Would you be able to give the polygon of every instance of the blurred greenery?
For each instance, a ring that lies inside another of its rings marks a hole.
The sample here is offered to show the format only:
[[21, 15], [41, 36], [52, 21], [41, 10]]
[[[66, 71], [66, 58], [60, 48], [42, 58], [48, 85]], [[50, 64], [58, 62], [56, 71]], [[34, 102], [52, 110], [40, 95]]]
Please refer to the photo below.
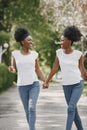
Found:
[[7, 89], [13, 85], [13, 81], [17, 80], [16, 79], [16, 74], [11, 73], [8, 71], [8, 67], [4, 64], [0, 64], [0, 92], [2, 92], [2, 91]]
[[[0, 34], [0, 45], [2, 45], [2, 49], [5, 49], [4, 46], [5, 43], [8, 43], [9, 46], [10, 39], [10, 33], [4, 32], [6, 31], [1, 31]], [[10, 61], [10, 55], [11, 51], [10, 53], [10, 48], [8, 47], [7, 51], [2, 55], [2, 62], [3, 62], [7, 65], [9, 65]]]
[[[13, 37], [14, 33], [14, 31], [17, 27], [22, 26], [28, 28], [33, 38], [34, 42], [34, 50], [35, 48], [37, 52], [38, 50], [39, 55], [39, 59], [41, 66], [44, 64], [46, 66], [52, 67], [52, 64], [54, 60], [55, 54], [55, 50], [59, 47], [53, 42], [58, 39], [59, 41], [59, 33], [60, 32], [56, 33], [55, 32], [48, 22], [46, 22], [45, 18], [41, 15], [40, 0], [27, 0], [23, 1], [19, 0], [7, 0], [9, 1], [4, 0], [0, 0], [0, 31], [0, 35], [2, 31], [7, 32], [5, 33], [10, 34], [9, 40], [6, 40], [7, 43], [8, 41], [10, 53], [6, 52], [6, 54], [3, 58], [3, 62], [4, 62], [8, 65], [10, 64], [10, 60], [8, 60], [8, 64], [5, 57], [8, 55], [8, 59], [10, 58], [10, 54], [12, 50], [19, 48], [19, 45], [15, 42]], [[5, 34], [0, 40], [0, 42], [1, 44], [5, 42], [5, 36], [6, 38]]]
[[84, 94], [85, 95], [87, 96], [87, 82], [85, 82], [84, 85], [84, 92], [83, 90]]

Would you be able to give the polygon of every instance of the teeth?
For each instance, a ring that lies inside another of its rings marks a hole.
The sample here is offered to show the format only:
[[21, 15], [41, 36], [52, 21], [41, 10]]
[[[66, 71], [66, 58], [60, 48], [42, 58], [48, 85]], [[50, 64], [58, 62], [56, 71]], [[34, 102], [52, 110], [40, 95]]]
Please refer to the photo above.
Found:
[[58, 44], [62, 44], [62, 42], [58, 42]]
[[55, 41], [55, 44], [62, 44], [62, 42], [59, 42]]

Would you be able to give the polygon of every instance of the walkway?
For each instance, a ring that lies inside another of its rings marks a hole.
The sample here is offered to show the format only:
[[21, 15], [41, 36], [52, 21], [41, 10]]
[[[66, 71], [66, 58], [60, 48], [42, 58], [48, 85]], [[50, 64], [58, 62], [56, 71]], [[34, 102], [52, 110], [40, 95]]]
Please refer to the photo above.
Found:
[[[65, 130], [66, 118], [66, 103], [64, 98], [63, 91], [61, 85], [61, 84], [56, 83], [58, 84], [50, 84], [50, 88], [48, 89], [42, 89], [41, 87], [41, 90], [37, 106], [37, 116], [36, 129], [39, 130]], [[20, 100], [19, 97], [18, 93], [17, 88], [18, 87], [14, 86], [7, 91], [0, 95], [0, 130], [28, 130], [28, 126], [26, 121], [24, 111]], [[87, 130], [87, 97], [84, 97], [83, 94], [78, 104], [79, 110], [84, 127], [84, 130]], [[73, 123], [73, 127], [72, 130], [76, 130], [76, 129]]]

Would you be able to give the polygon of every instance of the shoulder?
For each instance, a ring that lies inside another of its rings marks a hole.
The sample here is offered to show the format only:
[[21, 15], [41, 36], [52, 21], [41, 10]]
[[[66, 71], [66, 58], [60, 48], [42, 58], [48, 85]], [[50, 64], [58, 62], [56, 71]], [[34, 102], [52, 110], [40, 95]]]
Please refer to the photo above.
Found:
[[74, 50], [75, 55], [79, 58], [82, 56], [82, 52], [78, 50]]
[[82, 52], [78, 50], [74, 50], [75, 54], [82, 55]]
[[31, 54], [38, 55], [38, 52], [37, 52], [33, 50], [32, 49]]
[[34, 50], [32, 50], [31, 53], [33, 56], [37, 58], [38, 56], [38, 52], [37, 52]]
[[14, 55], [18, 55], [20, 52], [20, 50], [16, 50], [12, 51], [12, 53], [13, 57]]
[[56, 49], [56, 54], [61, 54], [63, 51], [63, 49], [58, 49], [57, 51]]

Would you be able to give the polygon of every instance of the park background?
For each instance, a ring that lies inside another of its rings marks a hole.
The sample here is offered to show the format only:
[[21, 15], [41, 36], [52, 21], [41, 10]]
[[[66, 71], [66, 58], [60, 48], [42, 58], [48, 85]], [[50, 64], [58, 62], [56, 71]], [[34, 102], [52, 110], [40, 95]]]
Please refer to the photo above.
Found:
[[[54, 61], [56, 49], [60, 48], [60, 46], [59, 41], [60, 43], [60, 37], [64, 28], [68, 25], [76, 25], [81, 31], [83, 35], [81, 42], [75, 43], [73, 47], [79, 50], [81, 50], [84, 56], [84, 63], [86, 70], [87, 68], [87, 1], [85, 0], [74, 0], [76, 1], [70, 0], [24, 0], [26, 1], [20, 0], [0, 0], [0, 93], [4, 90], [6, 90], [13, 85], [16, 81], [16, 73], [14, 74], [9, 73], [8, 68], [10, 64], [11, 60], [11, 52], [16, 49], [20, 49], [20, 45], [15, 42], [14, 37], [14, 32], [17, 27], [25, 27], [29, 30], [31, 35], [32, 35], [34, 44], [33, 47], [39, 54], [39, 60], [41, 68], [46, 76], [49, 73]], [[85, 81], [85, 88], [84, 92], [86, 96], [87, 94], [87, 84]], [[53, 78], [53, 81], [56, 82], [56, 78]]]

